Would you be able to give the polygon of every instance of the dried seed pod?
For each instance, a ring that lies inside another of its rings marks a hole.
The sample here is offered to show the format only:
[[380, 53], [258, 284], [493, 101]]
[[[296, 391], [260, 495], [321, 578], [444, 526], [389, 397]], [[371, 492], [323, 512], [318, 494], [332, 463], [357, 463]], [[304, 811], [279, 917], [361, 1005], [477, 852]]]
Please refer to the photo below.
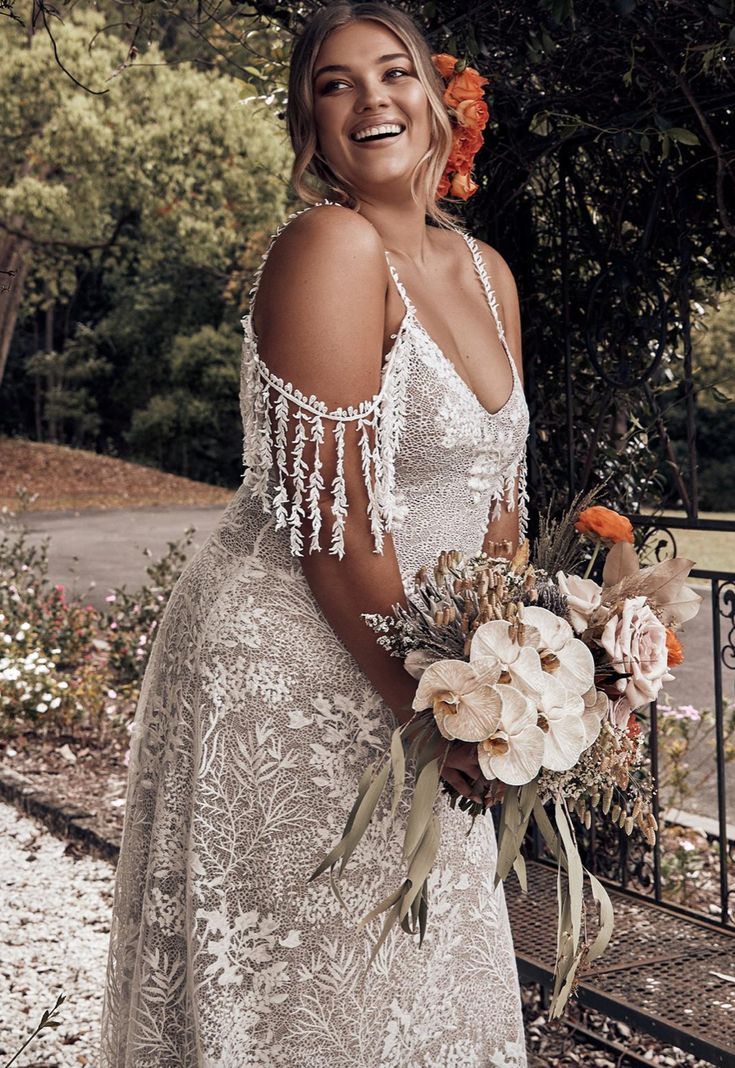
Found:
[[652, 812], [649, 812], [647, 816], [647, 823], [650, 828], [655, 831], [658, 830], [658, 824]]
[[602, 811], [606, 816], [610, 810], [613, 794], [613, 789], [610, 787], [606, 787], [603, 792], [602, 797]]
[[589, 830], [591, 826], [591, 809], [585, 809], [584, 814], [584, 824], [585, 828]]
[[596, 808], [600, 804], [601, 795], [599, 790], [595, 790], [591, 796], [590, 801], [592, 808]]
[[617, 823], [618, 822], [618, 827], [623, 828], [626, 822], [627, 818], [627, 814], [625, 810], [621, 810]]
[[614, 823], [617, 823], [619, 819], [621, 811], [620, 805], [616, 803], [612, 809], [611, 818]]
[[639, 795], [635, 801], [632, 811], [632, 817], [637, 818], [641, 812], [642, 804], [642, 799]]
[[635, 823], [635, 821], [632, 815], [626, 818], [624, 824], [624, 829], [627, 836], [631, 836]]

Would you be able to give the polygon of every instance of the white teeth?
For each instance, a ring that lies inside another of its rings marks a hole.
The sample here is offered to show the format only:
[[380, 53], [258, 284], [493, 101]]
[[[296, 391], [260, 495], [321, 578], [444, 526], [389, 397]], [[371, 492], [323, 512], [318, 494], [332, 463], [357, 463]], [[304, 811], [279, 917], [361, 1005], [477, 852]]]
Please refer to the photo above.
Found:
[[357, 141], [361, 141], [371, 137], [383, 134], [398, 134], [402, 132], [403, 127], [397, 124], [383, 124], [363, 129], [357, 132], [352, 135], [353, 139]]

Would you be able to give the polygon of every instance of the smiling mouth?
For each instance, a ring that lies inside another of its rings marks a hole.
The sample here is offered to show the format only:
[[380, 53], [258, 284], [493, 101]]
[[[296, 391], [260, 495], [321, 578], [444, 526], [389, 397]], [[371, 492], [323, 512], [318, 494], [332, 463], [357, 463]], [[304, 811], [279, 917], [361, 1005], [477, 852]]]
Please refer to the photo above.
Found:
[[406, 127], [401, 124], [393, 124], [381, 126], [376, 124], [376, 126], [367, 128], [350, 135], [350, 139], [357, 144], [370, 144], [380, 141], [384, 141], [394, 139], [404, 132]]

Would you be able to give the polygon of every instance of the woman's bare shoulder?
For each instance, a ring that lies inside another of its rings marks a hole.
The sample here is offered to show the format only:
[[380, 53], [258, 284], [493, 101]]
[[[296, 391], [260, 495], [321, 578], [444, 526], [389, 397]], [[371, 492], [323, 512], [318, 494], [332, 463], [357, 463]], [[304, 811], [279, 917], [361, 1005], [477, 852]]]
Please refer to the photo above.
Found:
[[386, 263], [380, 236], [372, 224], [353, 210], [337, 205], [322, 205], [302, 212], [290, 221], [275, 240], [269, 252], [259, 286], [257, 319], [262, 323], [270, 318], [275, 310], [284, 311], [294, 302], [304, 311], [310, 304], [317, 309], [338, 305], [345, 295], [356, 290], [369, 300], [379, 293], [382, 300], [386, 287]]
[[352, 403], [375, 393], [381, 367], [387, 281], [387, 265], [380, 236], [370, 222], [350, 209], [335, 205], [323, 205], [301, 213], [289, 222], [273, 243], [264, 267], [254, 311], [254, 327], [259, 340], [259, 354], [275, 373], [298, 384], [306, 394], [312, 392], [335, 404]]

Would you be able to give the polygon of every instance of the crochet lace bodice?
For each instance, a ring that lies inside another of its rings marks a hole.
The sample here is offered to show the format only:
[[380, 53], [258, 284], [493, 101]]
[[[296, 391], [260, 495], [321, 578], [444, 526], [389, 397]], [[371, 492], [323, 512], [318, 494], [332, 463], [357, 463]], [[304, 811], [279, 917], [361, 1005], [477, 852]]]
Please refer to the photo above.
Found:
[[[244, 330], [241, 399], [244, 434], [244, 485], [275, 518], [276, 529], [287, 530], [292, 555], [321, 550], [319, 498], [325, 493], [318, 454], [327, 434], [335, 435], [337, 472], [330, 489], [332, 517], [329, 552], [344, 555], [344, 531], [350, 507], [344, 477], [345, 430], [352, 424], [357, 433], [369, 503], [369, 515], [376, 553], [382, 551], [385, 532], [392, 532], [402, 572], [409, 576], [444, 548], [458, 548], [467, 553], [480, 551], [488, 519], [499, 517], [502, 501], [513, 511], [517, 491], [520, 545], [527, 533], [526, 447], [530, 417], [516, 365], [508, 346], [488, 270], [475, 240], [463, 229], [456, 227], [468, 246], [513, 375], [511, 394], [498, 411], [489, 413], [422, 325], [386, 250], [388, 266], [406, 310], [402, 322], [384, 361], [379, 392], [356, 406], [330, 410], [318, 397], [304, 395], [295, 383], [282, 381], [260, 358], [251, 312], [268, 252], [285, 226], [297, 215], [323, 205], [339, 206], [327, 200], [293, 213], [273, 235], [250, 291], [250, 311], [241, 321]], [[314, 462], [307, 466], [303, 459], [307, 441], [316, 445]]]

